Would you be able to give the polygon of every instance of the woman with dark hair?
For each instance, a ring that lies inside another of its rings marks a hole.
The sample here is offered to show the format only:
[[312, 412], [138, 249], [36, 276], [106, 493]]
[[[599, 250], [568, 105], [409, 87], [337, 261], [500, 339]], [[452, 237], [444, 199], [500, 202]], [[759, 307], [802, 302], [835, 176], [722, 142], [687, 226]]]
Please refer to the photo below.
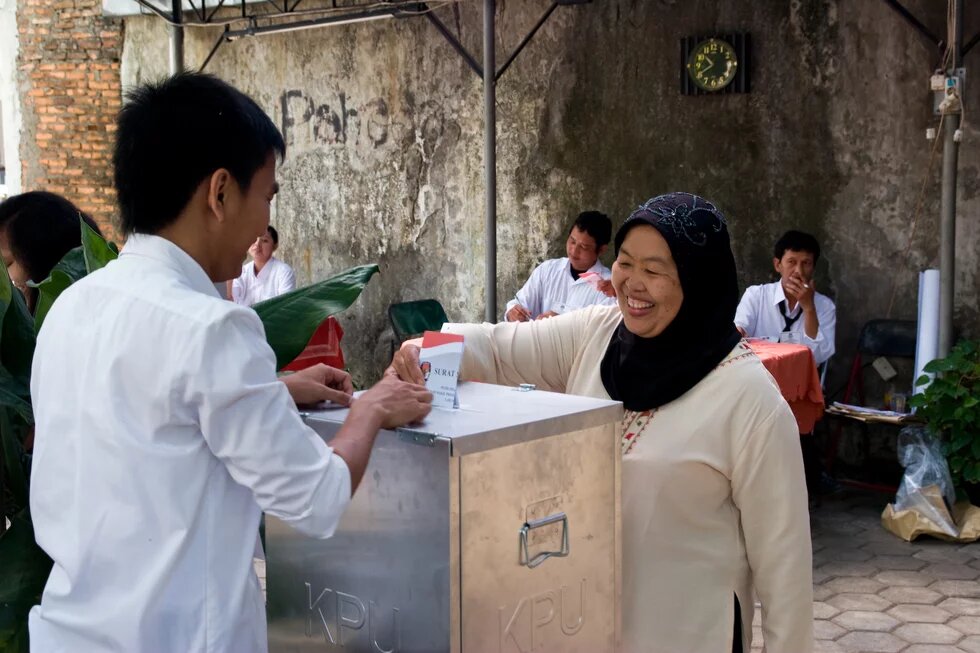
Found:
[[95, 232], [101, 233], [95, 222], [68, 200], [53, 193], [42, 191], [32, 191], [10, 197], [0, 204], [0, 252], [14, 286], [23, 292], [29, 309], [33, 312], [37, 291], [26, 285], [28, 281], [39, 282], [44, 280], [59, 261], [72, 249], [81, 245], [80, 220], [84, 220]]
[[[466, 344], [461, 378], [504, 384], [533, 383], [541, 389], [620, 400], [626, 409], [622, 430], [623, 598], [623, 650], [629, 653], [714, 653], [751, 649], [754, 594], [761, 603], [765, 649], [770, 653], [806, 653], [812, 649], [812, 562], [806, 492], [795, 419], [772, 378], [732, 323], [738, 299], [736, 272], [725, 219], [711, 203], [691, 194], [674, 193], [653, 198], [632, 213], [616, 235], [612, 280], [619, 305], [591, 307], [539, 322], [472, 325], [446, 324], [442, 330], [465, 335]], [[416, 345], [405, 344], [386, 373], [421, 383]]]

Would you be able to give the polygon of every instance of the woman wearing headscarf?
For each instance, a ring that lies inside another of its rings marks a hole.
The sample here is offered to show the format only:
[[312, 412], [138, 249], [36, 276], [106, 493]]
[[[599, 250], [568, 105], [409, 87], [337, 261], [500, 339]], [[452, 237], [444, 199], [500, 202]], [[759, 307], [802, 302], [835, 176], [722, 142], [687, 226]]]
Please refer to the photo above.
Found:
[[[449, 324], [443, 330], [465, 335], [466, 346], [461, 378], [504, 384], [533, 383], [541, 389], [620, 400], [625, 408], [622, 445], [623, 557], [623, 649], [629, 653], [712, 653], [750, 650], [755, 591], [761, 605], [765, 650], [771, 653], [805, 653], [812, 649], [812, 593], [811, 548], [805, 484], [795, 419], [770, 375], [732, 324], [738, 298], [735, 266], [724, 216], [710, 203], [692, 194], [673, 193], [651, 199], [632, 213], [616, 235], [612, 281], [618, 297], [617, 307], [592, 307], [540, 322], [473, 325]], [[397, 354], [388, 373], [419, 382], [416, 347], [408, 344]]]

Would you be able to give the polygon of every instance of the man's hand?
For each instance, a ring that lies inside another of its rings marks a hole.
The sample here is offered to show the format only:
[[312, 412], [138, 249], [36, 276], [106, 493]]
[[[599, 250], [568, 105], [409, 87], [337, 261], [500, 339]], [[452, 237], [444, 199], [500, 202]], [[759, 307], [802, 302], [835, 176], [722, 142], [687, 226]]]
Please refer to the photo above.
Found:
[[615, 297], [617, 296], [611, 280], [603, 279], [596, 284], [596, 289], [607, 296], [611, 297]]
[[528, 321], [532, 319], [530, 312], [524, 307], [519, 304], [517, 304], [508, 311], [505, 316], [507, 321], [520, 321], [518, 322]]
[[747, 333], [745, 329], [741, 327], [736, 325], [736, 328], [743, 338], [747, 336]]
[[379, 429], [391, 429], [419, 421], [431, 411], [432, 395], [426, 389], [387, 375], [383, 380], [357, 398], [353, 403], [343, 425], [330, 444], [334, 453], [344, 460], [350, 473], [352, 494], [361, 482], [369, 460], [371, 451]]
[[538, 316], [535, 320], [540, 320], [545, 319], [556, 316], [559, 314], [553, 311], [546, 311]]
[[412, 383], [405, 382], [387, 374], [379, 383], [358, 397], [351, 409], [352, 414], [372, 414], [377, 417], [380, 428], [391, 429], [420, 421], [431, 411], [432, 394], [425, 388]]
[[353, 392], [353, 387], [350, 375], [343, 371], [327, 366], [322, 363], [279, 378], [285, 384], [296, 405], [309, 405], [329, 401], [345, 406], [350, 405]]
[[796, 276], [791, 276], [785, 280], [784, 291], [788, 298], [795, 299], [804, 311], [813, 311], [815, 307], [814, 302], [814, 297], [815, 289], [812, 279], [808, 280], [804, 280], [800, 277]]
[[384, 377], [393, 377], [411, 383], [424, 386], [425, 382], [424, 376], [420, 368], [419, 354], [421, 346], [421, 338], [406, 340], [394, 355], [391, 365], [385, 370]]

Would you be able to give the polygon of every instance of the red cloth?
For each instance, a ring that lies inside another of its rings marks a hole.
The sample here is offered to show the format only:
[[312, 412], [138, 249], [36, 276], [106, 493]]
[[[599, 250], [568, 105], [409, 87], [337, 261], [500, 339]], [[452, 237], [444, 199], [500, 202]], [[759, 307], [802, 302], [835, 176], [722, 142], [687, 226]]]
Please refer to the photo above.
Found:
[[816, 364], [810, 349], [804, 345], [758, 341], [750, 341], [750, 346], [776, 381], [782, 394], [790, 406], [798, 423], [800, 433], [811, 433], [815, 424], [822, 416], [824, 409], [824, 400]]
[[340, 344], [343, 334], [343, 330], [338, 322], [332, 316], [321, 323], [302, 352], [291, 362], [282, 369], [288, 371], [298, 371], [312, 366], [318, 363], [322, 363], [338, 369], [344, 369], [345, 365], [344, 356]]

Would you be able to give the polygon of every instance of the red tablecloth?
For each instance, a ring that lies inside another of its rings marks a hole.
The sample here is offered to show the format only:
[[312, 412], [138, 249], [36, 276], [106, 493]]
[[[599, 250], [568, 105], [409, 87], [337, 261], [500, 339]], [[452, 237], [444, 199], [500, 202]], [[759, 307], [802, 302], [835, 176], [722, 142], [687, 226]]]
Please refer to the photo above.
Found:
[[789, 404], [798, 422], [800, 433], [811, 433], [814, 425], [822, 416], [824, 409], [824, 400], [817, 368], [811, 350], [804, 345], [758, 341], [751, 341], [749, 344], [775, 379], [783, 396]]
[[343, 330], [335, 318], [329, 317], [315, 331], [306, 347], [294, 360], [282, 369], [289, 371], [298, 371], [314, 365], [318, 363], [322, 363], [338, 369], [345, 369], [345, 363], [344, 356], [340, 344], [343, 334]]

